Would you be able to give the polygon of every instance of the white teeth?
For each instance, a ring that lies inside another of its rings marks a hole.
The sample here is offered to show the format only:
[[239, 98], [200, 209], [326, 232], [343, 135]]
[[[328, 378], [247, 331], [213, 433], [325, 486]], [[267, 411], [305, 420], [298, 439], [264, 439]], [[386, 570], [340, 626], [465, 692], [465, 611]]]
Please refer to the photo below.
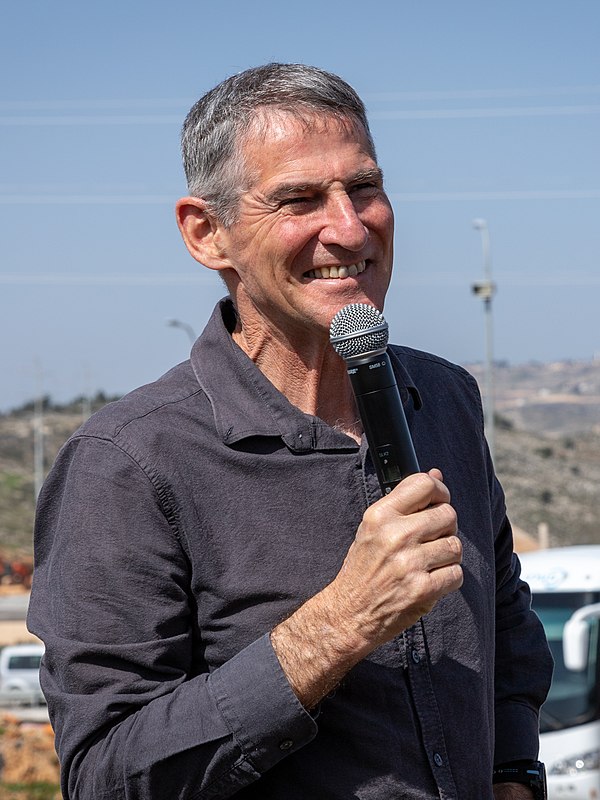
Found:
[[306, 277], [315, 279], [324, 278], [335, 278], [344, 279], [348, 277], [353, 277], [365, 271], [366, 267], [366, 263], [364, 260], [348, 266], [342, 266], [338, 267], [334, 266], [317, 268], [306, 273]]

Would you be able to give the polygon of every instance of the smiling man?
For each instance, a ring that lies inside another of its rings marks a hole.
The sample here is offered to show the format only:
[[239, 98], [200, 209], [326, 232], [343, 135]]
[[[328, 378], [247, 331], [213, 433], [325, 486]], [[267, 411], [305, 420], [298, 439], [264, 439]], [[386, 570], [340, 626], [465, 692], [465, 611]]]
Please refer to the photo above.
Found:
[[240, 157], [251, 176], [248, 189], [239, 193], [234, 222], [225, 227], [202, 196], [183, 198], [177, 205], [179, 225], [189, 251], [203, 265], [221, 272], [238, 315], [233, 338], [277, 388], [297, 407], [356, 435], [356, 412], [351, 393], [336, 390], [344, 381], [345, 367], [329, 345], [328, 329], [333, 315], [348, 302], [364, 302], [382, 308], [392, 269], [393, 247], [393, 216], [368, 134], [358, 119], [329, 115], [321, 118], [308, 108], [293, 109], [258, 108], [253, 124], [240, 141]]
[[434, 356], [402, 347], [389, 348], [422, 472], [409, 477], [382, 499], [344, 363], [328, 342], [332, 317], [351, 301], [383, 308], [393, 263], [393, 217], [362, 103], [350, 86], [334, 75], [303, 65], [270, 64], [231, 77], [195, 104], [183, 127], [183, 153], [190, 195], [177, 202], [177, 219], [186, 247], [201, 264], [220, 273], [228, 290], [185, 363], [95, 415], [63, 448], [42, 492], [36, 526], [36, 568], [28, 623], [47, 645], [41, 678], [57, 737], [64, 798], [190, 799], [230, 797], [291, 800], [312, 798], [522, 800], [544, 796], [532, 777], [537, 751], [537, 714], [549, 684], [551, 665], [544, 636], [520, 577], [502, 493], [487, 452], [477, 385], [465, 371]]

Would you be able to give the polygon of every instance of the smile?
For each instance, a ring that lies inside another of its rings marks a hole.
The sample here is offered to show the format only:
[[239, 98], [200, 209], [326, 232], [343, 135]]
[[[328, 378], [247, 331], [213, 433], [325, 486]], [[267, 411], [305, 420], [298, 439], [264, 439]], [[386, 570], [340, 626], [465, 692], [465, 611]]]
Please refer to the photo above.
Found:
[[365, 271], [367, 265], [365, 259], [353, 265], [335, 267], [337, 266], [316, 268], [305, 273], [305, 277], [315, 279], [328, 279], [335, 278], [342, 279], [355, 276]]

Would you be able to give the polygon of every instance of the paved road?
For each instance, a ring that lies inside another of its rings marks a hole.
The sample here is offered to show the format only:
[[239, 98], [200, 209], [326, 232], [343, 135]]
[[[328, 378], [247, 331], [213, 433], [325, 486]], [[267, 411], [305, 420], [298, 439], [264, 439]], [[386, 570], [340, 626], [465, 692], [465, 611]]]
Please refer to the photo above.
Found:
[[46, 704], [33, 706], [29, 705], [18, 705], [11, 703], [12, 704], [0, 705], [0, 719], [5, 715], [16, 719], [22, 722], [43, 723], [49, 722], [48, 710]]
[[14, 595], [0, 596], [0, 621], [12, 621], [25, 619], [30, 596], [29, 593], [22, 593]]
[[42, 705], [35, 707], [21, 707], [17, 709], [13, 708], [9, 712], [24, 722], [28, 722], [45, 723], [49, 722], [48, 710], [46, 705]]

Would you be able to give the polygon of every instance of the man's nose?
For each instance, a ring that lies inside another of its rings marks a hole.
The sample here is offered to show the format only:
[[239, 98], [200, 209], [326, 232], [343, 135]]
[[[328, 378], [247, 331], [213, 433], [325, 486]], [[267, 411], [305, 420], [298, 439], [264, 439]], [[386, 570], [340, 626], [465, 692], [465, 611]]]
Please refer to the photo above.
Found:
[[335, 244], [348, 250], [359, 251], [363, 248], [367, 241], [369, 236], [368, 230], [362, 222], [350, 197], [344, 192], [328, 198], [325, 208], [325, 220], [319, 236], [320, 242], [325, 245]]

